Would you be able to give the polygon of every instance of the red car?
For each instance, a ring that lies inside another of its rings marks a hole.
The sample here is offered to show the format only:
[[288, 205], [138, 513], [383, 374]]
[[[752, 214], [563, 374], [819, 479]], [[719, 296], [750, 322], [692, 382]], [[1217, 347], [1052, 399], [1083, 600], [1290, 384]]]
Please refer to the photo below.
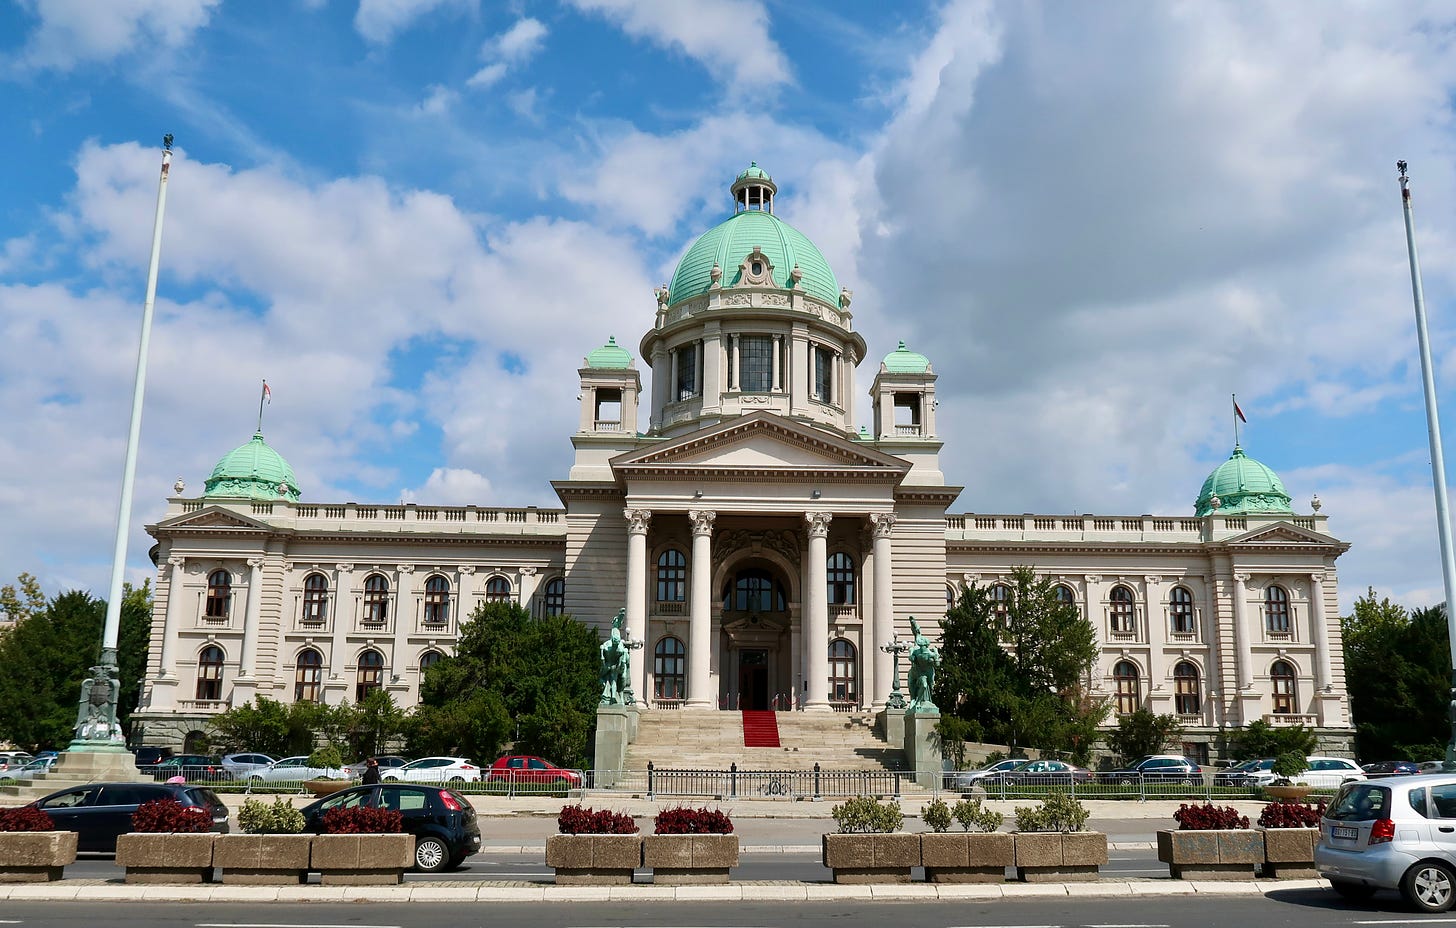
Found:
[[492, 764], [486, 779], [494, 781], [506, 781], [520, 783], [543, 783], [572, 788], [581, 787], [582, 778], [580, 772], [560, 767], [539, 757], [523, 755], [509, 755], [497, 759]]

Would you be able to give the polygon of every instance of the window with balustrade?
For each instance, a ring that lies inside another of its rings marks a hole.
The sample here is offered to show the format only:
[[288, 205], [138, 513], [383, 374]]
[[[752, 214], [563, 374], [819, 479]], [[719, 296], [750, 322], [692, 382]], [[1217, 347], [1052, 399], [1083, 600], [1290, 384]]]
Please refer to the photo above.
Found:
[[231, 600], [231, 573], [224, 569], [211, 571], [208, 577], [206, 596], [204, 606], [204, 617], [210, 619], [225, 619], [229, 617]]
[[1270, 671], [1273, 699], [1273, 711], [1277, 714], [1295, 714], [1297, 704], [1296, 673], [1293, 665], [1286, 661], [1280, 659], [1271, 665]]
[[1181, 661], [1174, 666], [1175, 712], [1180, 715], [1197, 715], [1201, 710], [1200, 677], [1197, 667], [1191, 661]]
[[510, 602], [512, 597], [512, 591], [510, 582], [507, 578], [500, 576], [494, 576], [487, 581], [485, 589], [485, 602]]
[[1120, 585], [1113, 588], [1109, 595], [1109, 619], [1110, 629], [1113, 634], [1130, 635], [1136, 632], [1136, 609], [1134, 595], [1128, 587]]
[[364, 625], [377, 626], [385, 624], [388, 618], [389, 594], [389, 582], [383, 575], [375, 573], [366, 578], [364, 586], [363, 609], [361, 619]]
[[677, 549], [667, 549], [660, 554], [657, 561], [656, 590], [656, 602], [661, 603], [683, 603], [686, 597], [687, 561], [683, 552]]
[[221, 648], [210, 644], [199, 653], [195, 697], [201, 701], [216, 701], [222, 699], [222, 687], [225, 656]]
[[660, 638], [654, 649], [654, 698], [658, 700], [681, 700], [685, 698], [685, 646], [681, 640], [672, 636]]
[[1125, 659], [1114, 664], [1113, 675], [1115, 698], [1115, 710], [1118, 715], [1129, 715], [1138, 709], [1141, 701], [1139, 672], [1135, 664]]
[[838, 552], [828, 557], [827, 568], [828, 602], [832, 605], [853, 605], [856, 601], [856, 575], [855, 562], [848, 553]]
[[423, 620], [426, 625], [444, 626], [449, 622], [450, 588], [448, 579], [440, 575], [432, 575], [425, 583]]
[[361, 652], [358, 661], [356, 676], [356, 692], [355, 703], [362, 703], [369, 694], [381, 688], [383, 684], [384, 660], [382, 653], [372, 649]]
[[858, 699], [857, 670], [857, 650], [853, 643], [843, 638], [837, 638], [829, 644], [829, 698], [831, 702], [846, 705], [855, 705]]
[[302, 620], [307, 623], [320, 624], [326, 620], [328, 603], [328, 581], [322, 573], [312, 573], [306, 577], [303, 585]]
[[1194, 607], [1192, 594], [1186, 587], [1176, 586], [1170, 591], [1169, 612], [1171, 630], [1174, 635], [1192, 635], [1196, 632]]
[[1288, 636], [1291, 630], [1289, 597], [1284, 588], [1278, 585], [1271, 585], [1266, 589], [1264, 608], [1268, 633], [1272, 635], [1281, 636]]
[[545, 584], [540, 600], [540, 616], [561, 616], [564, 612], [565, 590], [565, 583], [563, 578], [558, 577], [550, 580]]
[[306, 648], [297, 655], [295, 674], [295, 702], [320, 702], [323, 659], [321, 655], [316, 649]]

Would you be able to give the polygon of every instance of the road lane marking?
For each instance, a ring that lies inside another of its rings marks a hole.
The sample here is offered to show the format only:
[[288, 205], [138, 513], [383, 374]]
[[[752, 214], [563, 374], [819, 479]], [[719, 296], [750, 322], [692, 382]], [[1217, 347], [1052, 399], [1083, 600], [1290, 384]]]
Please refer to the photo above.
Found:
[[1456, 922], [1456, 918], [1422, 918], [1420, 919], [1391, 919], [1354, 921], [1353, 924], [1360, 925], [1390, 925], [1451, 923]]
[[312, 924], [308, 925], [279, 923], [197, 923], [195, 928], [403, 928], [403, 926], [393, 925], [362, 925], [358, 924], [342, 925]]

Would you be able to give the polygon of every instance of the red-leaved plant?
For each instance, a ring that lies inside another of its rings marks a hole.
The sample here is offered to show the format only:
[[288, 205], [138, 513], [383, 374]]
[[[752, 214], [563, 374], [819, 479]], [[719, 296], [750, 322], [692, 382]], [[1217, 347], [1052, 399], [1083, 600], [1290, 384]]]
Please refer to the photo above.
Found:
[[323, 833], [328, 834], [390, 834], [402, 832], [403, 818], [399, 811], [394, 810], [361, 806], [362, 807], [336, 808], [326, 811], [322, 820]]
[[733, 834], [733, 825], [728, 815], [719, 810], [711, 810], [703, 808], [678, 807], [659, 811], [654, 820], [656, 834]]
[[176, 799], [156, 799], [141, 804], [131, 818], [132, 831], [142, 833], [199, 833], [209, 831], [213, 824], [211, 816], [206, 810], [184, 806]]
[[639, 829], [632, 816], [605, 809], [595, 811], [578, 805], [563, 807], [558, 817], [558, 831], [563, 834], [636, 834]]
[[55, 830], [54, 822], [44, 810], [30, 806], [0, 809], [0, 832], [31, 832]]
[[1210, 803], [1199, 805], [1182, 804], [1173, 816], [1182, 830], [1217, 830], [1246, 829], [1250, 828], [1250, 820], [1232, 807], [1217, 807]]
[[1258, 826], [1266, 828], [1285, 828], [1318, 827], [1326, 807], [1322, 798], [1313, 807], [1309, 803], [1289, 801], [1271, 802], [1264, 807], [1257, 821]]

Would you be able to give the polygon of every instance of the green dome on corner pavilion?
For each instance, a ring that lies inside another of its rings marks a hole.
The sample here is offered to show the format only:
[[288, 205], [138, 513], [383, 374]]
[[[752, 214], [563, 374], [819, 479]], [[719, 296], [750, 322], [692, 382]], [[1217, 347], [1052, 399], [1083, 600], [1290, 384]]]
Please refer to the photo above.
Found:
[[586, 358], [586, 367], [597, 369], [626, 369], [632, 366], [632, 357], [629, 352], [617, 345], [614, 336], [610, 336], [607, 344], [589, 353]]
[[738, 210], [734, 215], [701, 235], [679, 261], [669, 287], [671, 304], [708, 293], [712, 284], [712, 269], [716, 264], [722, 271], [721, 286], [726, 288], [739, 283], [741, 262], [758, 247], [772, 264], [775, 285], [787, 289], [791, 284], [790, 273], [797, 264], [802, 276], [797, 287], [833, 306], [839, 305], [840, 286], [833, 271], [817, 247], [803, 234], [772, 213], [772, 198], [777, 188], [771, 178], [755, 162], [735, 178], [732, 189]]
[[1221, 503], [1216, 511], [1223, 515], [1239, 515], [1253, 513], [1292, 514], [1291, 499], [1277, 474], [1265, 465], [1247, 455], [1236, 445], [1229, 459], [1218, 466], [1205, 481], [1196, 502], [1195, 516], [1203, 517], [1216, 512], [1211, 501], [1215, 495]]
[[930, 362], [927, 356], [908, 350], [903, 340], [898, 343], [898, 348], [884, 357], [883, 364], [887, 372], [894, 373], [923, 374], [929, 372]]
[[204, 497], [235, 498], [239, 497], [273, 501], [284, 499], [297, 502], [301, 497], [292, 468], [282, 456], [268, 445], [260, 430], [249, 441], [230, 452], [220, 460], [205, 483]]

